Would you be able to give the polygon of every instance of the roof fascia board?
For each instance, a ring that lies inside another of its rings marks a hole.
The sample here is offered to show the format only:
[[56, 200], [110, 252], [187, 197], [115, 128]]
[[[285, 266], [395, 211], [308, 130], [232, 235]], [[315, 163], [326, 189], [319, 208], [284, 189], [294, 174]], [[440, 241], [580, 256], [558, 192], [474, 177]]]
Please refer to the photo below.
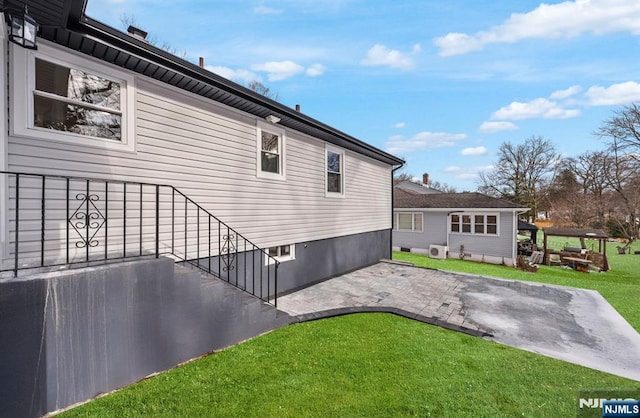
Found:
[[521, 208], [406, 208], [394, 207], [394, 210], [399, 211], [412, 211], [435, 212], [453, 212], [457, 213], [488, 212], [517, 212], [521, 210]]
[[[95, 39], [154, 63], [202, 82], [213, 85], [241, 98], [252, 102], [279, 116], [284, 116], [334, 137], [338, 140], [336, 145], [343, 146], [342, 141], [354, 145], [348, 148], [391, 165], [399, 165], [405, 163], [402, 159], [385, 152], [360, 140], [305, 115], [240, 85], [215, 74], [198, 66], [151, 45], [127, 35], [109, 26], [87, 16], [83, 16], [78, 23], [70, 23], [70, 29], [79, 31], [91, 36]], [[79, 2], [84, 2], [84, 0], [71, 0]]]

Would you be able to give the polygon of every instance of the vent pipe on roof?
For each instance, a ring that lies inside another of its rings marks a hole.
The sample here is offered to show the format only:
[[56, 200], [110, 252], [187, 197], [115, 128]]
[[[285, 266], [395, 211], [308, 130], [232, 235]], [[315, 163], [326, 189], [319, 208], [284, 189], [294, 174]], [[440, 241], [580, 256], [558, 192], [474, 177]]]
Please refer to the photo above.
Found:
[[299, 104], [296, 104], [295, 106], [295, 110], [296, 112], [300, 112], [300, 108], [301, 109]]
[[147, 32], [131, 25], [130, 24], [127, 30], [127, 31], [129, 35], [142, 41], [147, 42], [146, 38], [148, 34]]
[[204, 57], [199, 57], [199, 66], [200, 68], [204, 68]]

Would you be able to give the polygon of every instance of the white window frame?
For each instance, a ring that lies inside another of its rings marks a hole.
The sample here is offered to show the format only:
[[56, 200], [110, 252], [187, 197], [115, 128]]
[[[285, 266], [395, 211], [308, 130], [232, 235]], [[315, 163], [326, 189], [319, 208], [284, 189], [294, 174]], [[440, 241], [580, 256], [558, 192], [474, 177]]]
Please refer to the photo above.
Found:
[[[265, 265], [270, 265], [275, 264], [275, 261], [282, 262], [290, 261], [295, 259], [295, 244], [284, 244], [282, 245], [272, 246], [265, 249], [266, 254], [265, 255]], [[287, 245], [289, 248], [289, 254], [285, 255], [280, 255], [282, 247], [286, 247]], [[270, 256], [269, 253], [271, 248], [276, 248], [279, 255], [275, 256]]]
[[[286, 180], [286, 131], [282, 128], [278, 127], [273, 124], [257, 120], [256, 133], [256, 177], [261, 178], [283, 181]], [[279, 173], [274, 173], [262, 171], [262, 132], [264, 131], [278, 136], [279, 160]]]
[[[451, 234], [467, 235], [488, 236], [496, 237], [500, 235], [500, 213], [490, 212], [461, 212], [448, 215], [448, 232]], [[496, 233], [488, 233], [487, 228], [488, 224], [486, 218], [490, 216], [496, 216]], [[483, 232], [475, 232], [476, 223], [475, 220], [476, 216], [483, 216], [484, 221], [483, 224]], [[471, 221], [470, 226], [470, 232], [463, 232], [462, 229], [463, 224], [462, 220], [463, 216], [469, 216]], [[459, 216], [459, 231], [452, 231], [453, 220], [453, 216]]]
[[[423, 212], [394, 212], [394, 221], [393, 230], [400, 232], [414, 232], [419, 233], [424, 231], [424, 216]], [[400, 229], [400, 224], [399, 220], [400, 214], [408, 214], [412, 216], [412, 229]], [[421, 217], [420, 228], [416, 228], [416, 219], [417, 215]]]
[[[346, 169], [345, 164], [346, 163], [345, 152], [343, 149], [325, 144], [324, 163], [324, 185], [325, 197], [334, 198], [344, 198], [345, 194], [345, 173]], [[328, 153], [330, 152], [335, 153], [340, 155], [340, 178], [341, 182], [340, 187], [341, 192], [328, 192]]]
[[[28, 50], [12, 44], [11, 52], [12, 58], [13, 88], [11, 92], [11, 131], [14, 136], [52, 141], [57, 141], [77, 145], [130, 152], [135, 152], [135, 77], [129, 73], [115, 68], [107, 64], [82, 55], [69, 52], [51, 46], [45, 41], [38, 39], [38, 50]], [[119, 83], [121, 87], [121, 137], [119, 141], [44, 128], [34, 127], [35, 62], [36, 58], [74, 69], [83, 71]]]

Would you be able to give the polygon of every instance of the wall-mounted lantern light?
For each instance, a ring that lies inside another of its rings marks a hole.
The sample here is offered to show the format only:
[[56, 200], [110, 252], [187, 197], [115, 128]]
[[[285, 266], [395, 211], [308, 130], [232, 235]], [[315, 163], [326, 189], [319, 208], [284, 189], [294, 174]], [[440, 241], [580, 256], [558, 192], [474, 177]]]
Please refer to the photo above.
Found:
[[9, 40], [27, 49], [37, 49], [36, 41], [36, 37], [38, 29], [38, 25], [34, 18], [29, 15], [26, 4], [23, 11], [5, 10], [5, 17], [8, 27]]

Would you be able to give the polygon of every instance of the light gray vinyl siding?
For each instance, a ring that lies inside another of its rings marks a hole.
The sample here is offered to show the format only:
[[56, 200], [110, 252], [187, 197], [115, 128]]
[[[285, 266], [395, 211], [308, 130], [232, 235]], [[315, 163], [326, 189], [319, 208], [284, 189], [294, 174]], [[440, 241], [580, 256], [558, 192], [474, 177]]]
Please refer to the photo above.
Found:
[[[256, 138], [257, 130], [255, 117], [159, 83], [137, 76], [135, 90], [135, 121], [136, 151], [130, 152], [100, 148], [100, 142], [80, 141], [76, 144], [24, 137], [8, 137], [8, 171], [113, 179], [174, 185], [194, 201], [261, 247], [309, 241], [374, 231], [391, 228], [391, 213], [390, 166], [345, 149], [344, 173], [345, 179], [345, 198], [325, 198], [325, 142], [295, 131], [286, 130], [285, 155], [286, 181], [260, 178], [256, 177], [257, 151]], [[26, 223], [31, 218], [34, 225], [25, 224], [25, 234], [31, 234], [35, 243], [38, 239], [39, 186], [36, 181], [33, 185], [33, 202], [22, 205], [22, 210], [34, 211], [21, 217]], [[61, 209], [46, 222], [59, 230], [50, 235], [61, 237], [65, 222], [64, 211]], [[143, 226], [152, 241], [152, 208], [145, 208]], [[119, 208], [122, 191], [114, 190], [110, 203]], [[11, 197], [7, 201], [9, 208], [14, 204]], [[169, 204], [165, 197], [162, 203], [163, 207]], [[166, 219], [161, 229], [167, 230]]]
[[392, 241], [394, 247], [421, 249], [426, 250], [431, 245], [446, 245], [447, 224], [446, 223], [446, 214], [434, 212], [422, 212], [423, 216], [423, 232], [417, 232], [400, 231], [394, 230], [392, 234]]
[[460, 246], [464, 246], [464, 253], [511, 258], [513, 254], [513, 250], [515, 243], [515, 232], [513, 229], [513, 212], [501, 212], [499, 215], [499, 235], [491, 235], [489, 234], [483, 235], [451, 233], [449, 237], [449, 248], [450, 254], [460, 254]]

